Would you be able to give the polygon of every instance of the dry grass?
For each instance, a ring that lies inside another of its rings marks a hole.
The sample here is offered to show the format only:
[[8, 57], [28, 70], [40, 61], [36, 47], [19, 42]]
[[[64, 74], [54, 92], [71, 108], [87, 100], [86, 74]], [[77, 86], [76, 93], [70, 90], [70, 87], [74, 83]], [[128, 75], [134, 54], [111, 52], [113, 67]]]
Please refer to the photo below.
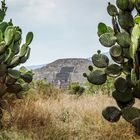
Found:
[[[100, 94], [94, 96], [90, 95], [85, 95], [78, 97], [74, 95], [65, 94], [61, 94], [56, 98], [51, 98], [51, 97], [47, 99], [41, 98], [35, 101], [31, 100], [30, 99], [16, 102], [12, 111], [13, 117], [11, 124], [12, 128], [7, 127], [9, 128], [5, 131], [9, 134], [11, 131], [17, 132], [17, 135], [21, 134], [27, 137], [21, 137], [21, 139], [16, 137], [12, 137], [12, 139], [19, 140], [23, 139], [26, 140], [32, 139], [35, 140], [104, 140], [139, 140], [140, 138], [134, 134], [133, 127], [122, 119], [117, 123], [112, 124], [106, 121], [102, 117], [101, 112], [103, 108], [109, 105], [115, 105], [113, 99], [105, 95], [98, 95]], [[5, 114], [5, 121], [7, 125], [9, 124], [7, 115]]]

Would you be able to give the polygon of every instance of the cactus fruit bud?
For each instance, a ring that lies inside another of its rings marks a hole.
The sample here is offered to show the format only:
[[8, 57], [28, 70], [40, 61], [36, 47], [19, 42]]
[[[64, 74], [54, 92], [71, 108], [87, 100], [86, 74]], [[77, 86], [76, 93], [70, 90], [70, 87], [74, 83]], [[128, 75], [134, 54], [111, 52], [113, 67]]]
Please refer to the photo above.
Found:
[[92, 73], [93, 69], [93, 66], [90, 65], [88, 68], [90, 72], [91, 71]]

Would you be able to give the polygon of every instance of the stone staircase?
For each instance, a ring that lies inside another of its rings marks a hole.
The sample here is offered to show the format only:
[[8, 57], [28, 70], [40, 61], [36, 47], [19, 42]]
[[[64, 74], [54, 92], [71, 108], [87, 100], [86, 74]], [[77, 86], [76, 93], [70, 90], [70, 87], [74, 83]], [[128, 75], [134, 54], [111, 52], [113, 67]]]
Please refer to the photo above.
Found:
[[59, 86], [57, 87], [61, 87], [65, 88], [70, 86], [68, 85], [73, 82], [80, 82], [78, 83], [83, 84], [87, 82], [87, 79], [83, 77], [83, 73], [86, 72], [88, 73], [88, 66], [93, 64], [92, 63], [91, 60], [87, 59], [79, 58], [69, 58], [65, 59], [59, 59], [51, 63], [46, 65], [41, 68], [40, 68], [33, 70], [34, 74], [34, 80], [40, 80], [47, 79], [48, 82], [53, 83], [53, 84]]
[[57, 73], [55, 79], [54, 80], [54, 84], [59, 87], [62, 88], [66, 88], [64, 89], [68, 88], [71, 80], [71, 74], [74, 70], [74, 67], [62, 67], [60, 71], [60, 72]]

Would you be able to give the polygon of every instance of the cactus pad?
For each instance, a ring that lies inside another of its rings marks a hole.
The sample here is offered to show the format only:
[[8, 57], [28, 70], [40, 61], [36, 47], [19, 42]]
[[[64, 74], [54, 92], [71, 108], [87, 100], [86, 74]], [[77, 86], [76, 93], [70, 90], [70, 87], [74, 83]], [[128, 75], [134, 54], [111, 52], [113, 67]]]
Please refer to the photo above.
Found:
[[110, 50], [110, 55], [114, 57], [120, 57], [122, 53], [122, 47], [119, 45], [115, 45], [111, 47]]
[[123, 56], [115, 57], [114, 58], [111, 54], [111, 57], [114, 61], [115, 62], [119, 64], [122, 64], [124, 61], [124, 57]]
[[132, 107], [134, 105], [135, 101], [134, 97], [131, 101], [127, 102], [123, 103], [125, 102], [116, 101], [116, 102], [120, 109], [122, 109], [128, 107]]
[[109, 60], [107, 56], [103, 54], [94, 54], [92, 57], [92, 61], [95, 66], [99, 68], [104, 68], [108, 66], [109, 62]]
[[139, 117], [140, 117], [140, 109], [139, 109], [135, 107], [129, 107], [122, 109], [122, 117], [129, 122], [133, 123], [132, 122], [133, 120]]
[[96, 70], [93, 72], [91, 72], [87, 78], [89, 82], [96, 85], [100, 85], [106, 82], [107, 78], [106, 74], [104, 74], [106, 73], [100, 70]]
[[19, 84], [12, 84], [14, 85], [9, 85], [7, 89], [8, 92], [17, 94], [18, 93], [22, 91], [22, 86]]
[[0, 25], [0, 29], [2, 32], [3, 34], [8, 26], [8, 23], [6, 22], [1, 22]]
[[120, 77], [116, 79], [114, 85], [115, 85], [115, 89], [120, 92], [122, 93], [126, 92], [127, 88], [128, 88], [127, 83], [127, 82], [124, 78]]
[[126, 74], [131, 74], [131, 71], [133, 67], [133, 63], [130, 58], [129, 61], [125, 62], [122, 64], [123, 72]]
[[112, 107], [108, 107], [102, 111], [102, 114], [105, 119], [111, 122], [116, 122], [120, 119], [121, 113], [119, 109], [115, 107], [111, 106]]
[[128, 30], [134, 26], [134, 22], [133, 17], [129, 12], [126, 12], [122, 14], [119, 14], [118, 19], [120, 25], [122, 29]]
[[106, 47], [110, 47], [116, 43], [116, 37], [111, 33], [104, 33], [106, 34], [102, 34], [99, 39], [100, 43]]
[[123, 57], [129, 59], [131, 59], [130, 52], [130, 48], [123, 48]]
[[105, 33], [106, 33], [108, 29], [107, 30], [107, 26], [103, 23], [102, 22], [98, 24], [98, 36], [100, 36]]
[[126, 32], [120, 32], [122, 33], [118, 33], [117, 36], [117, 43], [124, 48], [126, 48], [130, 47], [131, 40], [130, 35]]
[[8, 75], [13, 78], [15, 79], [19, 79], [20, 77], [20, 72], [18, 70], [8, 69]]
[[10, 85], [14, 84], [17, 80], [18, 79], [12, 78], [12, 77], [8, 75], [6, 78], [6, 85]]
[[115, 100], [121, 102], [126, 103], [130, 101], [134, 98], [133, 95], [132, 91], [129, 89], [128, 89], [123, 93], [122, 93], [118, 91], [117, 90], [113, 91], [112, 95]]
[[138, 0], [135, 1], [135, 6], [138, 13], [140, 13], [140, 1]]
[[118, 15], [118, 12], [116, 7], [115, 6], [115, 5], [109, 3], [107, 9], [108, 13], [110, 16], [114, 16]]
[[30, 83], [32, 80], [33, 79], [32, 74], [28, 73], [24, 74], [21, 74], [21, 77], [25, 82]]
[[128, 8], [129, 4], [129, 0], [116, 0], [116, 4], [118, 8], [122, 10], [126, 10]]
[[26, 37], [26, 44], [29, 45], [30, 45], [33, 39], [33, 33], [32, 32], [28, 32], [27, 36]]
[[122, 71], [122, 69], [119, 65], [115, 64], [113, 64], [109, 65], [105, 70], [105, 72], [108, 76], [115, 77], [116, 77], [120, 75]]
[[140, 135], [140, 117], [137, 117], [139, 118], [135, 118], [132, 122], [132, 124], [135, 128], [135, 131], [137, 135]]
[[133, 93], [135, 97], [136, 98], [140, 99], [140, 83], [137, 83], [137, 84], [134, 89]]

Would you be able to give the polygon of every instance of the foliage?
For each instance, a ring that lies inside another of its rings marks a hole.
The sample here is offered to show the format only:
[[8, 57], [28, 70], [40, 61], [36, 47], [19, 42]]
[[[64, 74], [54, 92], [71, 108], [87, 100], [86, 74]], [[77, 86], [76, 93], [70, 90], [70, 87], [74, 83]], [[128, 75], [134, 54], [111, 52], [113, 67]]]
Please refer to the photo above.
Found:
[[28, 97], [36, 100], [41, 97], [45, 98], [43, 99], [54, 98], [58, 98], [58, 96], [62, 90], [63, 89], [58, 89], [51, 83], [45, 80], [39, 80], [35, 81], [34, 79], [30, 85], [31, 88], [30, 89], [28, 92], [28, 94], [26, 94]]
[[[100, 114], [102, 110], [108, 104], [116, 105], [113, 99], [109, 97], [104, 92], [104, 95], [100, 94], [90, 95], [84, 94], [77, 99], [77, 95], [67, 94], [68, 92], [67, 90], [63, 90], [57, 89], [54, 86], [50, 85], [44, 81], [33, 81], [31, 84], [31, 89], [27, 93], [23, 100], [17, 100], [12, 101], [11, 105], [12, 109], [11, 111], [12, 115], [12, 120], [8, 112], [4, 110], [4, 115], [2, 120], [5, 127], [0, 131], [0, 140], [51, 140], [49, 139], [56, 140], [60, 140], [64, 139], [68, 140], [75, 139], [90, 140], [94, 139], [99, 140], [105, 139], [110, 140], [117, 140], [130, 139], [139, 140], [139, 137], [133, 133], [133, 127], [128, 123], [121, 118], [118, 124], [114, 124], [106, 122]], [[138, 101], [136, 106], [140, 106]], [[59, 94], [56, 96], [54, 95]]]
[[[16, 95], [17, 98], [22, 98], [22, 93], [28, 90], [29, 88], [29, 84], [32, 80], [33, 73], [31, 72], [33, 71], [28, 71], [25, 67], [21, 67], [18, 71], [15, 67], [21, 64], [26, 62], [29, 57], [30, 53], [30, 48], [29, 46], [33, 39], [33, 34], [34, 33], [30, 32], [27, 34], [25, 43], [20, 47], [22, 40], [22, 31], [20, 27], [18, 26], [14, 26], [11, 19], [9, 22], [3, 21], [6, 14], [7, 6], [6, 8], [5, 0], [4, 0], [0, 3], [2, 3], [0, 11], [0, 118], [2, 118], [3, 114], [2, 108], [3, 109], [5, 109], [9, 110], [9, 106], [6, 100], [6, 96], [10, 96], [12, 94]], [[0, 120], [0, 128], [2, 128], [2, 125]]]
[[[108, 14], [112, 17], [112, 24], [113, 28], [110, 27], [103, 23], [102, 22], [98, 24], [98, 34], [100, 43], [104, 46], [110, 48], [110, 55], [112, 59], [113, 59], [115, 63], [110, 65], [108, 57], [99, 51], [92, 56], [92, 61], [95, 66], [99, 68], [94, 70], [91, 66], [89, 68], [90, 72], [89, 74], [83, 73], [84, 77], [86, 77], [89, 82], [95, 85], [101, 85], [106, 83], [108, 77], [112, 77], [116, 78], [114, 84], [115, 89], [112, 93], [113, 98], [115, 99], [117, 104], [119, 108], [113, 106], [105, 108], [102, 113], [105, 119], [111, 122], [117, 122], [121, 116], [127, 121], [131, 123], [135, 126], [137, 134], [140, 134], [140, 128], [138, 124], [140, 123], [140, 109], [133, 107], [136, 98], [140, 99], [140, 40], [140, 0], [116, 0], [116, 6], [108, 2], [107, 10]], [[134, 7], [138, 14], [134, 17], [132, 13], [134, 9]], [[120, 76], [124, 72], [125, 77]]]
[[85, 88], [82, 86], [80, 86], [79, 82], [74, 82], [70, 84], [69, 89], [73, 91], [74, 94], [82, 95], [85, 91]]
[[96, 85], [96, 86], [89, 82], [88, 81], [85, 85], [86, 89], [85, 92], [88, 94], [98, 94], [100, 90], [102, 94], [108, 94], [110, 97], [110, 94], [114, 87], [113, 80], [114, 82], [114, 78], [110, 77], [109, 77], [106, 82], [105, 84], [101, 85]]
[[[54, 98], [44, 98], [44, 96], [39, 96], [38, 100], [32, 100], [29, 96], [24, 100], [16, 100], [12, 105], [12, 111], [13, 117], [11, 121], [9, 115], [6, 111], [3, 119], [4, 123], [4, 129], [0, 131], [0, 140], [71, 140], [75, 139], [86, 140], [126, 140], [124, 139], [133, 140], [139, 140], [139, 137], [133, 133], [133, 127], [128, 123], [121, 118], [118, 124], [114, 124], [106, 122], [100, 114], [102, 110], [106, 105], [106, 104], [110, 104], [115, 105], [115, 103], [113, 99], [105, 95], [100, 94], [92, 95], [88, 95], [84, 94], [79, 98], [75, 95], [67, 94], [67, 91], [63, 91], [63, 92], [58, 89], [60, 97]], [[38, 94], [38, 89], [34, 93]], [[140, 106], [139, 102], [136, 106]], [[47, 90], [49, 92], [49, 86]], [[55, 92], [56, 89], [52, 90]], [[56, 93], [52, 93], [53, 95]], [[39, 91], [42, 92], [44, 91]]]

